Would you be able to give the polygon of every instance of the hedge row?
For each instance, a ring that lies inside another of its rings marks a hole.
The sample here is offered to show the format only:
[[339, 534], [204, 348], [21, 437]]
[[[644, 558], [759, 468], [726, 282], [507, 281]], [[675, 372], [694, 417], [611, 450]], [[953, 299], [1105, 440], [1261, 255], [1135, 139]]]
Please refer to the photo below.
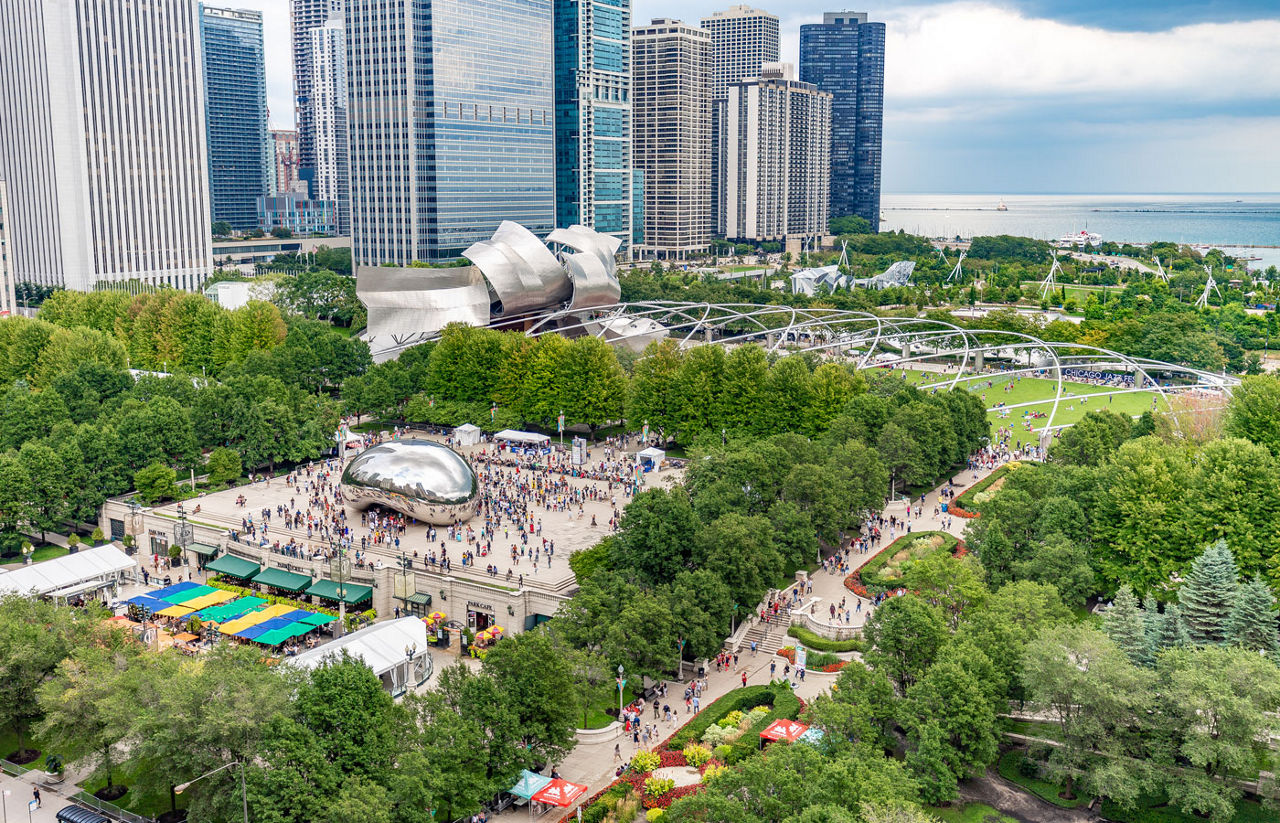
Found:
[[861, 652], [866, 650], [867, 646], [865, 642], [858, 638], [854, 638], [846, 640], [832, 640], [821, 636], [801, 626], [791, 626], [786, 633], [808, 648], [816, 651], [833, 652]]
[[942, 544], [939, 548], [940, 551], [953, 552], [960, 541], [950, 533], [939, 531], [924, 531], [904, 534], [883, 549], [867, 563], [857, 570], [861, 582], [868, 590], [877, 589], [881, 591], [897, 588], [901, 585], [900, 581], [881, 579], [878, 574], [889, 562], [897, 552], [905, 548], [918, 539], [938, 536], [942, 538]]
[[972, 486], [960, 495], [953, 501], [953, 505], [966, 512], [980, 512], [980, 506], [974, 502], [974, 498], [979, 494], [985, 491], [992, 485], [1010, 471], [1010, 465], [1006, 464], [999, 467], [977, 483]]
[[734, 690], [711, 703], [669, 739], [668, 746], [673, 749], [682, 749], [690, 743], [701, 741], [703, 733], [711, 726], [735, 710], [746, 712], [758, 706], [767, 705], [776, 706], [777, 687], [772, 685], [756, 685]]

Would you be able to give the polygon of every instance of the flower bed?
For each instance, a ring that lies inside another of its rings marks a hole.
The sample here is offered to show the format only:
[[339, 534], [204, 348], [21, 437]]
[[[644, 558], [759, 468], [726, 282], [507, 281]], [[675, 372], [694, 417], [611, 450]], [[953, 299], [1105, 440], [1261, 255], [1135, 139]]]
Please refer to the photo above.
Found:
[[791, 626], [786, 633], [808, 648], [826, 652], [838, 652], [865, 651], [866, 647], [865, 642], [857, 638], [845, 640], [831, 640], [817, 634], [802, 626]]
[[1001, 466], [956, 497], [948, 508], [948, 513], [964, 518], [974, 518], [979, 516], [979, 508], [983, 502], [976, 498], [1011, 473], [1021, 467], [1021, 463], [1014, 461]]
[[[841, 670], [848, 662], [837, 658], [829, 654], [812, 652], [807, 656], [806, 669], [810, 671], [835, 672]], [[775, 653], [794, 665], [796, 656], [794, 647], [782, 647]]]
[[951, 551], [955, 557], [968, 552], [963, 543], [953, 535], [940, 531], [924, 531], [922, 532], [904, 534], [885, 547], [872, 559], [846, 577], [844, 583], [846, 588], [861, 597], [872, 599], [879, 594], [901, 588], [901, 583], [896, 577], [884, 577], [881, 571], [890, 566], [896, 556], [920, 540], [936, 540], [938, 544], [933, 551]]

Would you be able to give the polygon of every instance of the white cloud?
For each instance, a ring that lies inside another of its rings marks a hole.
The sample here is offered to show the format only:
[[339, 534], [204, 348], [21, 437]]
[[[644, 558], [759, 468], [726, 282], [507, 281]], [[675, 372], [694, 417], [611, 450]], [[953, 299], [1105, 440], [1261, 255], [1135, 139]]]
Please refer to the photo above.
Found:
[[1063, 98], [1171, 102], [1280, 99], [1280, 20], [1190, 25], [1161, 32], [1118, 32], [1026, 17], [1013, 10], [983, 3], [958, 3], [901, 10], [889, 15], [886, 50], [886, 95], [895, 106], [947, 100], [1021, 97], [1042, 99]]

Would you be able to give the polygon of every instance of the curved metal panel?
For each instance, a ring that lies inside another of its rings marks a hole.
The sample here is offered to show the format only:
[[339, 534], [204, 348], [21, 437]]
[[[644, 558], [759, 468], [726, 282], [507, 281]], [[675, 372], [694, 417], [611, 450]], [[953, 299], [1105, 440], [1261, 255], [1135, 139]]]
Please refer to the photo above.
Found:
[[556, 229], [547, 236], [547, 241], [569, 247], [578, 252], [590, 253], [597, 256], [610, 276], [616, 277], [616, 254], [622, 243], [621, 239], [611, 235], [602, 234], [580, 224], [576, 224], [566, 228]]
[[475, 514], [480, 501], [477, 477], [465, 459], [447, 446], [429, 440], [402, 440], [376, 446], [363, 452], [350, 462], [342, 475], [341, 486], [345, 498], [361, 509], [375, 504], [390, 507], [423, 521], [439, 525], [465, 521]]
[[573, 292], [568, 276], [545, 244], [526, 228], [510, 221], [503, 221], [490, 240], [474, 244], [464, 252], [464, 256], [473, 261], [483, 273], [500, 305], [500, 314], [509, 315], [555, 307], [567, 301]]
[[621, 295], [620, 285], [616, 278], [610, 276], [597, 256], [586, 252], [561, 255], [573, 283], [573, 295], [569, 305], [569, 309], [580, 309], [616, 304]]
[[357, 272], [357, 296], [367, 308], [367, 330], [365, 337], [372, 350], [384, 349], [437, 332], [453, 321], [484, 327], [490, 321], [488, 292], [478, 267], [467, 267], [435, 269], [388, 267], [358, 267]]

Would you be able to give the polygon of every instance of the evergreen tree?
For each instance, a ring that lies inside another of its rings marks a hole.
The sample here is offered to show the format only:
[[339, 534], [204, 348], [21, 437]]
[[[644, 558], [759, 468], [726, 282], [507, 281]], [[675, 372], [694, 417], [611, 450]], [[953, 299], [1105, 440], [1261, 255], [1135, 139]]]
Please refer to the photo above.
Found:
[[1276, 601], [1267, 584], [1256, 576], [1240, 587], [1239, 595], [1229, 617], [1227, 629], [1229, 642], [1251, 650], [1264, 652], [1275, 659], [1280, 647], [1277, 636], [1277, 626], [1275, 608]]
[[1160, 650], [1188, 646], [1191, 642], [1179, 606], [1175, 604], [1168, 604], [1166, 608], [1160, 627], [1160, 633], [1156, 649]]
[[1153, 596], [1149, 595], [1142, 600], [1144, 623], [1144, 628], [1147, 646], [1153, 655], [1161, 649], [1161, 639], [1165, 630], [1166, 616], [1159, 611], [1158, 602]]
[[1146, 635], [1143, 616], [1131, 587], [1126, 584], [1120, 588], [1111, 604], [1103, 614], [1103, 623], [1105, 632], [1120, 648], [1133, 664], [1140, 665], [1148, 665], [1151, 661], [1150, 650]]
[[1239, 586], [1237, 567], [1233, 556], [1225, 541], [1219, 539], [1193, 561], [1189, 574], [1179, 593], [1178, 601], [1180, 614], [1190, 640], [1197, 645], [1223, 644], [1228, 638], [1227, 623], [1236, 600]]

